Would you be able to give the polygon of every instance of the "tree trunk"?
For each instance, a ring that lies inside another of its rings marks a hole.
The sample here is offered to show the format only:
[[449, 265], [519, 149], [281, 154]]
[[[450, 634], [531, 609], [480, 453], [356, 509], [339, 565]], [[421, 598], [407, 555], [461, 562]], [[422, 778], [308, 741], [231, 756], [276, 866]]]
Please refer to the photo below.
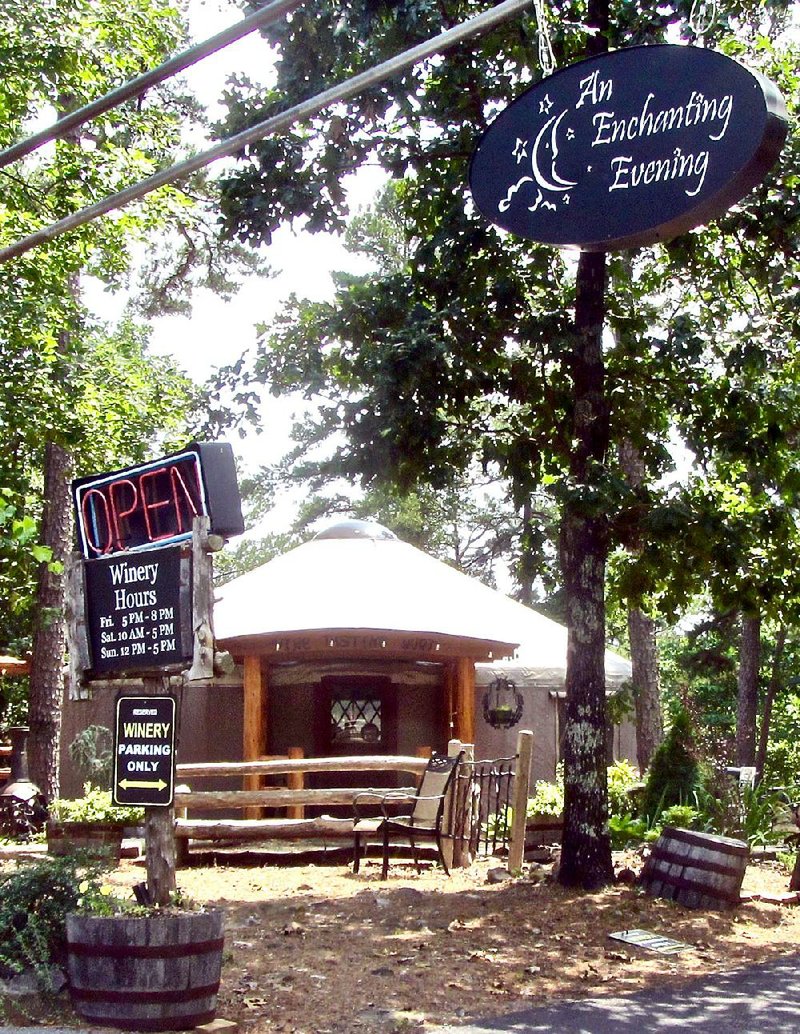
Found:
[[759, 613], [754, 615], [743, 615], [742, 622], [739, 661], [737, 722], [736, 733], [736, 766], [755, 766], [756, 748], [756, 724], [758, 704], [758, 685], [759, 681], [761, 617]]
[[631, 652], [632, 674], [636, 727], [637, 761], [640, 772], [645, 773], [656, 750], [663, 740], [663, 723], [661, 709], [655, 628], [654, 620], [636, 607], [628, 611], [628, 624]]
[[[663, 740], [663, 722], [661, 710], [658, 663], [654, 620], [635, 606], [628, 611], [628, 625], [631, 655], [633, 690], [635, 709], [637, 752], [637, 762], [641, 773], [645, 772], [655, 751]], [[629, 485], [634, 489], [642, 487], [645, 480], [645, 470], [640, 451], [630, 440], [624, 440], [619, 447], [619, 459], [621, 468]], [[638, 537], [628, 548], [635, 553], [641, 548]]]
[[[28, 721], [30, 728], [28, 747], [29, 764], [32, 781], [39, 786], [48, 801], [58, 796], [59, 786], [58, 766], [65, 655], [64, 603], [65, 581], [63, 572], [54, 572], [46, 562], [39, 569], [37, 583], [37, 601], [32, 650]], [[45, 452], [44, 501], [41, 542], [52, 550], [52, 559], [65, 566], [72, 535], [72, 515], [69, 485], [72, 468], [72, 456], [62, 447], [52, 442], [47, 444]]]
[[782, 624], [777, 635], [773, 657], [769, 684], [765, 695], [763, 711], [755, 763], [758, 782], [763, 777], [768, 745], [772, 710], [775, 698], [782, 684], [781, 679], [781, 670], [787, 635], [787, 627]]
[[565, 591], [568, 640], [566, 681], [565, 780], [565, 804], [561, 862], [558, 878], [563, 885], [597, 889], [614, 878], [607, 824], [607, 783], [605, 675], [604, 667], [605, 637], [604, 581], [608, 542], [606, 518], [587, 502], [584, 494], [592, 479], [592, 469], [605, 462], [608, 443], [608, 414], [604, 391], [604, 370], [602, 343], [606, 263], [604, 253], [582, 253], [577, 267], [576, 338], [571, 360], [573, 387], [572, 437], [575, 444], [570, 463], [570, 480], [576, 491], [565, 500], [560, 537], [560, 559]]
[[527, 606], [531, 606], [534, 598], [533, 585], [537, 572], [533, 561], [530, 538], [531, 532], [533, 507], [530, 499], [526, 499], [523, 508], [521, 543], [522, 547], [520, 559], [517, 569], [517, 576], [519, 584], [519, 601]]

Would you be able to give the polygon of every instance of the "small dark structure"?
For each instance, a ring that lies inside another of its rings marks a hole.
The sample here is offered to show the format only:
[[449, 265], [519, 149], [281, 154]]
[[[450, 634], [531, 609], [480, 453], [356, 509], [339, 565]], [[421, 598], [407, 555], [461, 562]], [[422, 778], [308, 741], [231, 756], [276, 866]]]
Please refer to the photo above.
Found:
[[42, 829], [46, 820], [47, 812], [44, 796], [36, 785], [30, 780], [26, 748], [29, 728], [21, 726], [10, 728], [9, 733], [12, 742], [9, 779], [0, 793], [0, 830], [16, 839], [26, 840], [34, 833]]

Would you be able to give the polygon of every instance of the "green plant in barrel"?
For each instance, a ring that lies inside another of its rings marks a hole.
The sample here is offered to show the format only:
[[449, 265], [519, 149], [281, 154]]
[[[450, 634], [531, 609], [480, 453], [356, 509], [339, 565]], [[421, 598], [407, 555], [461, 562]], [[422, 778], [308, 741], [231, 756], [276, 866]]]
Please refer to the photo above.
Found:
[[62, 855], [77, 851], [83, 851], [100, 856], [107, 856], [110, 861], [117, 861], [120, 856], [124, 828], [138, 825], [144, 820], [144, 810], [140, 807], [118, 805], [113, 802], [111, 792], [94, 788], [88, 783], [84, 787], [84, 797], [74, 799], [56, 799], [51, 803], [47, 831], [48, 850], [52, 854]]
[[66, 916], [80, 907], [107, 907], [102, 865], [72, 856], [22, 863], [16, 871], [0, 875], [0, 975], [18, 973], [30, 968], [34, 971], [43, 989], [51, 989], [50, 966], [64, 964], [66, 956]]
[[84, 797], [72, 799], [55, 799], [50, 806], [50, 818], [59, 822], [102, 823], [112, 823], [122, 826], [135, 826], [143, 821], [144, 811], [142, 807], [114, 804], [110, 791], [98, 789], [87, 782], [84, 786]]

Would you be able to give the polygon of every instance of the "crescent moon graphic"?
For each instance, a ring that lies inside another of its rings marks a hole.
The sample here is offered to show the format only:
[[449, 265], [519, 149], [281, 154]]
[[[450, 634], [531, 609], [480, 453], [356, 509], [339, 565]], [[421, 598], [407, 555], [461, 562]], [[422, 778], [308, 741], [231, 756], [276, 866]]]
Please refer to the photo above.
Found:
[[[559, 176], [556, 170], [556, 161], [559, 154], [557, 136], [559, 125], [569, 109], [565, 109], [559, 116], [553, 116], [547, 120], [537, 135], [535, 140], [531, 158], [533, 175], [538, 185], [546, 190], [556, 192], [564, 192], [577, 185], [577, 182], [568, 181]], [[539, 157], [539, 149], [548, 130], [550, 130], [549, 143], [551, 153], [550, 164], [550, 177], [549, 179], [541, 172]]]

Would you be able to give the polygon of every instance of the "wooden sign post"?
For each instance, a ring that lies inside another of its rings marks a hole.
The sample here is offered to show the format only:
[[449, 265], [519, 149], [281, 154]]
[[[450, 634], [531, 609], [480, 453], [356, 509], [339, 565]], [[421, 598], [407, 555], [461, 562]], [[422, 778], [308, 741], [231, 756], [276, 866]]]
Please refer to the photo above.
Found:
[[75, 654], [71, 668], [75, 685], [87, 678], [142, 678], [143, 692], [140, 696], [120, 694], [117, 701], [114, 737], [114, 801], [144, 806], [147, 897], [152, 904], [167, 905], [176, 889], [176, 853], [174, 831], [174, 769], [180, 711], [179, 700], [170, 693], [170, 676], [183, 681], [214, 677], [211, 553], [221, 548], [227, 536], [244, 530], [231, 446], [194, 443], [183, 452], [145, 465], [73, 481], [73, 494], [83, 563], [72, 570], [74, 586], [70, 638]]
[[[145, 806], [145, 857], [148, 894], [152, 903], [161, 906], [167, 905], [176, 891], [176, 852], [174, 832], [174, 809], [171, 792], [168, 805]], [[162, 676], [145, 676], [143, 680], [144, 695], [157, 697], [169, 694], [169, 679]]]
[[144, 693], [138, 696], [122, 695], [117, 698], [114, 733], [113, 799], [120, 805], [143, 805], [145, 809], [145, 835], [148, 896], [154, 904], [166, 905], [175, 891], [175, 849], [173, 832], [174, 818], [174, 778], [177, 702], [170, 690], [168, 677], [146, 676], [143, 680]]

